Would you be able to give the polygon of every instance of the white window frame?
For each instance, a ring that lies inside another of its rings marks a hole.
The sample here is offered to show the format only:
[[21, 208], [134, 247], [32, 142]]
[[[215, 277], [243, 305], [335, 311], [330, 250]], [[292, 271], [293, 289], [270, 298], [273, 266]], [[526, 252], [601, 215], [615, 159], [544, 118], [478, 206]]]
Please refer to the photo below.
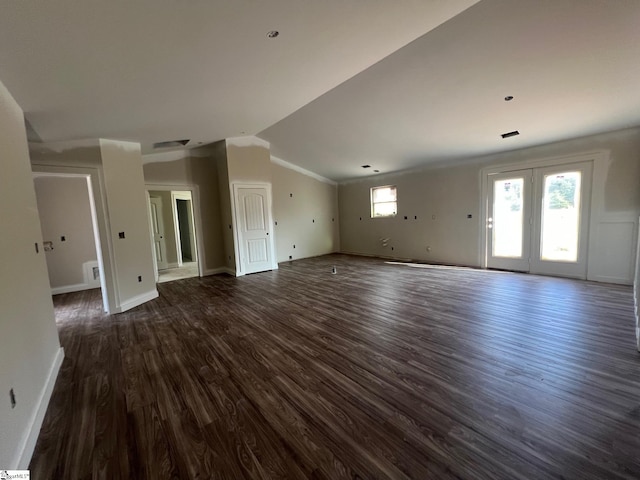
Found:
[[[391, 218], [397, 215], [398, 208], [397, 185], [385, 185], [381, 186], [370, 187], [370, 192], [371, 218]], [[381, 189], [390, 189], [390, 188], [394, 189], [396, 199], [392, 202], [374, 202], [374, 191]], [[384, 203], [385, 204], [395, 203], [395, 210], [393, 214], [383, 215], [375, 215], [375, 205]]]

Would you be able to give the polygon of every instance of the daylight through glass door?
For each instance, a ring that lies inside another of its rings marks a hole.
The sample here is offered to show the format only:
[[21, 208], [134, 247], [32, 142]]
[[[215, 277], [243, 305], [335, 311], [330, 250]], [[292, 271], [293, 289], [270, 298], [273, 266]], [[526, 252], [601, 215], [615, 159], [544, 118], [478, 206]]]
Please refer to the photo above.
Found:
[[586, 278], [587, 266], [587, 245], [592, 166], [591, 162], [574, 163], [491, 174], [487, 175], [487, 234], [486, 265], [490, 268], [581, 278]]
[[581, 174], [580, 170], [556, 174], [544, 175], [541, 233], [541, 250], [540, 255], [542, 260], [568, 262], [577, 262], [578, 254], [580, 219], [580, 206]]

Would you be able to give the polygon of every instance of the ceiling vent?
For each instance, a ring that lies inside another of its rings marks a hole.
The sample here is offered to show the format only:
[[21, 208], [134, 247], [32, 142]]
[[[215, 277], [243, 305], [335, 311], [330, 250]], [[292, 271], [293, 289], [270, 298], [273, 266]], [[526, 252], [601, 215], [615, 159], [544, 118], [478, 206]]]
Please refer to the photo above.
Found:
[[158, 142], [153, 144], [153, 148], [156, 149], [174, 147], [178, 147], [187, 145], [189, 143], [190, 139], [181, 139], [183, 140], [178, 140], [168, 141]]
[[520, 134], [519, 131], [515, 130], [517, 131], [513, 131], [506, 133], [502, 134], [501, 136], [503, 139], [519, 135]]
[[362, 165], [362, 168], [367, 169], [367, 168], [371, 168], [371, 166], [369, 165]]

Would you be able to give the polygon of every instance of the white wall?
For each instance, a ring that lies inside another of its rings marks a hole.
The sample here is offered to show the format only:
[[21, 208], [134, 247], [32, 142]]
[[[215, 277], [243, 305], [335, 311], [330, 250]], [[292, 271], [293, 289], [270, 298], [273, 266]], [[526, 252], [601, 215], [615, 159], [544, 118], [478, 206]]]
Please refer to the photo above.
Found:
[[229, 180], [229, 170], [227, 160], [226, 141], [221, 141], [214, 144], [213, 157], [217, 166], [219, 185], [220, 219], [221, 223], [220, 227], [223, 241], [223, 248], [224, 268], [231, 274], [235, 274], [236, 262], [233, 227], [232, 212], [231, 188]]
[[[41, 227], [44, 241], [53, 241], [53, 249], [45, 252], [50, 284], [54, 292], [62, 290], [66, 292], [95, 288], [95, 285], [86, 283], [85, 278], [84, 264], [88, 262], [97, 263], [97, 258], [91, 211], [88, 185], [86, 177], [35, 176], [34, 181]], [[60, 237], [66, 238], [63, 242]]]
[[334, 183], [316, 178], [284, 166], [281, 162], [271, 164], [273, 195], [273, 212], [274, 218], [277, 262], [281, 262], [331, 253], [339, 251], [339, 225], [337, 187]]
[[[118, 313], [132, 308], [157, 296], [150, 237], [148, 212], [142, 166], [142, 158], [139, 144], [100, 139], [59, 150], [31, 151], [32, 171], [57, 174], [80, 174], [90, 176], [96, 211], [100, 242], [99, 246], [103, 262], [102, 271], [106, 288], [106, 297], [111, 313]], [[125, 231], [125, 240], [118, 238], [121, 231]], [[142, 276], [143, 282], [137, 282], [138, 274]]]
[[[341, 251], [364, 254], [475, 266], [481, 264], [480, 237], [485, 231], [480, 216], [481, 198], [480, 187], [482, 168], [495, 165], [528, 162], [551, 157], [559, 157], [599, 150], [608, 158], [594, 173], [592, 196], [593, 200], [588, 273], [588, 279], [628, 284], [632, 283], [638, 218], [640, 211], [640, 129], [629, 129], [500, 154], [472, 159], [456, 167], [441, 165], [414, 171], [371, 177], [358, 181], [347, 182], [339, 186]], [[398, 214], [396, 218], [370, 219], [369, 187], [392, 184], [398, 186]], [[381, 239], [389, 239], [388, 246], [384, 247]]]
[[[44, 253], [42, 247], [42, 238], [27, 144], [23, 113], [4, 86], [0, 82], [0, 149], [2, 156], [0, 180], [0, 224], [3, 230], [0, 238], [0, 328], [2, 343], [0, 350], [0, 469], [27, 468], [63, 355], [58, 339]], [[14, 388], [17, 403], [15, 408], [10, 408], [9, 388]], [[37, 242], [39, 253], [34, 249]]]
[[[478, 249], [478, 223], [480, 188], [478, 166], [464, 166], [462, 167], [433, 169], [417, 172], [371, 177], [361, 181], [340, 185], [339, 191], [341, 251], [349, 253], [355, 253], [397, 258], [426, 260], [463, 265], [479, 266]], [[395, 218], [371, 218], [370, 187], [395, 184], [398, 196], [398, 212]], [[471, 213], [472, 219], [466, 218]]]
[[[201, 231], [202, 244], [198, 247], [203, 257], [201, 261], [204, 267], [203, 271], [204, 275], [217, 272], [219, 268], [224, 266], [224, 244], [221, 229], [221, 201], [219, 193], [218, 168], [216, 159], [208, 157], [190, 157], [168, 161], [144, 163], [144, 182], [153, 189], [153, 185], [161, 185], [193, 187], [197, 190], [193, 192], [195, 202], [199, 205], [200, 213], [200, 218], [196, 220], [196, 229]], [[172, 205], [168, 204], [169, 210]], [[194, 216], [198, 213], [194, 211]]]
[[[155, 283], [152, 248], [150, 239], [148, 211], [146, 198], [140, 145], [136, 143], [100, 139], [103, 173], [111, 230], [111, 240], [113, 255], [113, 264], [118, 281], [118, 302], [120, 311], [126, 310], [158, 296]], [[124, 238], [119, 237], [123, 231]]]

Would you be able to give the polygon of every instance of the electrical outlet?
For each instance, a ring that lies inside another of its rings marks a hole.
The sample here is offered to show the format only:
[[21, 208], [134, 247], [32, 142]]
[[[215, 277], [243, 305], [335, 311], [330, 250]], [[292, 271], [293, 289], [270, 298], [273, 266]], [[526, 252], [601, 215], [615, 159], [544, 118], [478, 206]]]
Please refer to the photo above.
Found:
[[119, 232], [119, 237], [120, 239], [124, 239], [125, 237], [125, 232]]
[[142, 282], [142, 276], [138, 276], [138, 282]]
[[16, 399], [15, 395], [14, 390], [15, 389], [11, 388], [9, 394], [10, 392], [10, 397], [11, 407], [12, 409], [15, 408], [16, 404]]
[[61, 242], [65, 242], [66, 241], [66, 237], [65, 236], [61, 236], [60, 239]]

